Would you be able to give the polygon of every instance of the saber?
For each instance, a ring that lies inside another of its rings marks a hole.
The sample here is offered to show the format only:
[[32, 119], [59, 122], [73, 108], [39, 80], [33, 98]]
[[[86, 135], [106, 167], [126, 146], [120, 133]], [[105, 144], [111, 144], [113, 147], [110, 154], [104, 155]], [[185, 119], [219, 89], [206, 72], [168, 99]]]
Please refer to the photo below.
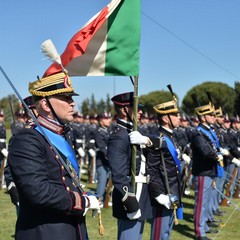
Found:
[[231, 198], [229, 198], [225, 195], [219, 190], [215, 187], [213, 187], [216, 191], [229, 201], [239, 212], [240, 210], [240, 209], [234, 202], [229, 199]]
[[[226, 173], [225, 171], [226, 175], [227, 175], [230, 177], [229, 179], [227, 176], [226, 177], [225, 179], [227, 180], [231, 180], [230, 179], [232, 176], [231, 174], [226, 171]], [[239, 184], [236, 185], [239, 185], [240, 184], [240, 180], [237, 178], [235, 176], [233, 180]]]

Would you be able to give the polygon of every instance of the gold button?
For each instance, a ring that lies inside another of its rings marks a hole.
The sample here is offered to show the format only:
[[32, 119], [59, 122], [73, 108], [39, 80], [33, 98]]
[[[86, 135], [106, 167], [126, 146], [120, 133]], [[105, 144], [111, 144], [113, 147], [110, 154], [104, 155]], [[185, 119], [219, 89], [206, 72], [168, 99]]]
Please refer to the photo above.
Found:
[[65, 181], [65, 177], [62, 177], [62, 180]]
[[70, 188], [68, 187], [65, 188], [67, 189], [65, 190], [70, 191]]
[[59, 158], [56, 154], [56, 157], [55, 155], [56, 159], [60, 159]]
[[64, 166], [61, 166], [61, 169], [64, 170]]

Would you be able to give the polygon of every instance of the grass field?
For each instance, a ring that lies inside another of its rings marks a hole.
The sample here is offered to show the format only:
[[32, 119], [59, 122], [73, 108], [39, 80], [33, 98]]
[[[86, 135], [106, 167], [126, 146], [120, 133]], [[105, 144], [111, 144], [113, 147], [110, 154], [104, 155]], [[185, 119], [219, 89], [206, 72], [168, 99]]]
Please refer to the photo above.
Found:
[[[0, 190], [0, 240], [13, 240], [14, 231], [16, 216], [15, 206], [11, 203], [9, 195], [4, 190]], [[220, 225], [218, 234], [211, 234], [207, 235], [212, 239], [225, 240], [236, 240], [240, 239], [240, 212], [233, 207], [235, 206], [230, 206], [223, 209], [228, 212], [222, 217], [221, 216], [222, 221]], [[105, 234], [102, 236], [98, 234], [98, 219], [92, 217], [90, 210], [87, 214], [87, 223], [88, 229], [89, 239], [94, 240], [111, 240], [116, 239], [117, 234], [116, 221], [112, 216], [112, 211], [111, 207], [106, 209], [102, 209], [102, 219], [105, 230]], [[179, 225], [175, 225], [171, 237], [171, 239], [177, 240], [194, 239], [193, 222], [193, 203], [194, 205], [193, 191], [190, 196], [183, 198], [184, 206], [184, 220], [179, 220]], [[150, 235], [150, 224], [147, 222], [145, 226], [143, 238], [144, 240], [148, 240]], [[240, 207], [240, 199], [233, 199], [234, 203]], [[94, 190], [95, 185], [87, 185], [89, 189]]]
[[[212, 239], [221, 240], [236, 240], [240, 239], [240, 212], [232, 205], [229, 207], [220, 208], [227, 212], [221, 219], [222, 221], [218, 229], [220, 233], [216, 234], [209, 234], [208, 237]], [[14, 240], [14, 231], [16, 219], [16, 213], [15, 206], [11, 203], [9, 195], [4, 190], [0, 190], [0, 240]], [[105, 234], [102, 236], [98, 234], [98, 219], [92, 217], [90, 210], [87, 214], [87, 223], [89, 238], [91, 240], [112, 240], [116, 239], [117, 234], [116, 219], [112, 217], [112, 208], [102, 209], [102, 220], [105, 230]], [[194, 202], [193, 191], [189, 196], [183, 198], [184, 208], [184, 220], [180, 220], [178, 225], [175, 225], [170, 239], [177, 240], [194, 239], [193, 218], [193, 208]], [[148, 240], [150, 235], [150, 224], [147, 222], [144, 229], [143, 240]], [[83, 175], [83, 182], [87, 187], [86, 191], [90, 190], [94, 191], [96, 186], [92, 184], [91, 186], [85, 182], [87, 177], [86, 175]], [[233, 201], [240, 209], [240, 199], [233, 199]], [[7, 130], [8, 139], [10, 134]]]

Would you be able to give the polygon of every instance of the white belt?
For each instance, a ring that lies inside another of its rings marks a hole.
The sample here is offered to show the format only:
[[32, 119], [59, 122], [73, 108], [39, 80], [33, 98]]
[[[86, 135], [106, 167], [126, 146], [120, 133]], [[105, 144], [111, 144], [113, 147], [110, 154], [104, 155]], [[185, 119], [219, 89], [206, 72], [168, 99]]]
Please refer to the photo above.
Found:
[[0, 139], [0, 143], [1, 141], [2, 143], [6, 142], [6, 139]]
[[135, 182], [138, 183], [147, 183], [148, 185], [150, 178], [149, 174], [148, 176], [135, 176]]

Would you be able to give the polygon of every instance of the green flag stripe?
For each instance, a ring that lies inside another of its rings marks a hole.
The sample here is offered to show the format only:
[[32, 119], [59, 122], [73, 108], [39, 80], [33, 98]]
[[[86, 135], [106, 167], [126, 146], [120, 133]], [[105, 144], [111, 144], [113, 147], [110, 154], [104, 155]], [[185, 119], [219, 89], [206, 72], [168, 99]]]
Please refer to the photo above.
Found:
[[124, 0], [109, 18], [108, 23], [107, 47], [106, 56], [105, 75], [114, 75], [135, 76], [139, 76], [139, 56], [140, 34], [140, 0]]

